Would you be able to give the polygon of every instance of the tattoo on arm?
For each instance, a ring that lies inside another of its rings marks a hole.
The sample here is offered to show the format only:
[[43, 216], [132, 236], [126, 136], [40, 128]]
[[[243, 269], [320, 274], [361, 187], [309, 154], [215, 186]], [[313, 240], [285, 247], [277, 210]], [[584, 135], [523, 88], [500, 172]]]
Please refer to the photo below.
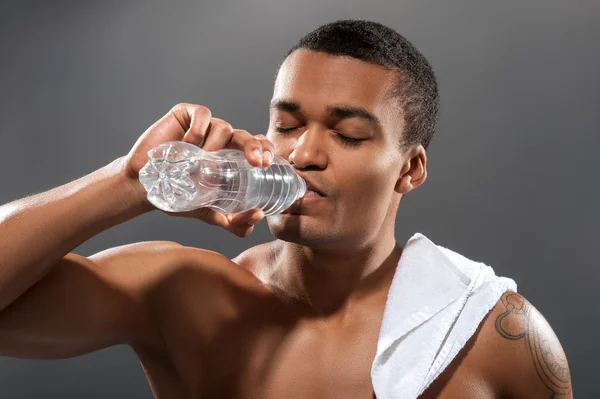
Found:
[[530, 352], [538, 376], [543, 383], [551, 392], [549, 399], [557, 399], [563, 395], [571, 397], [571, 385], [570, 374], [566, 357], [558, 340], [550, 327], [543, 317], [538, 317], [537, 310], [520, 295], [513, 293], [507, 293], [502, 296], [502, 302], [506, 311], [496, 318], [495, 325], [497, 332], [503, 337], [510, 340], [519, 340], [524, 339]]

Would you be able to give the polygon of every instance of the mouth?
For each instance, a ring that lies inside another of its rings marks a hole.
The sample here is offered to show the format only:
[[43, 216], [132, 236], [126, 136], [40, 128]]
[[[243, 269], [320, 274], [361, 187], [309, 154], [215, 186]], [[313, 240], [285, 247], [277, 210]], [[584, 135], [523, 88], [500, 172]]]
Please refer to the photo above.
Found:
[[303, 179], [306, 184], [306, 188], [307, 190], [304, 197], [302, 198], [309, 198], [315, 194], [316, 194], [321, 197], [325, 197], [326, 196], [324, 190], [322, 190], [320, 186], [316, 184], [316, 182], [309, 176], [305, 175], [302, 173], [298, 171], [295, 172]]
[[307, 189], [306, 193], [305, 194], [302, 198], [302, 199], [309, 198], [323, 198], [324, 196], [317, 192], [310, 189]]
[[307, 188], [305, 195], [301, 198], [295, 201], [289, 208], [282, 212], [282, 214], [303, 214], [303, 210], [310, 209], [312, 204], [316, 205], [322, 201], [326, 197], [316, 192]]

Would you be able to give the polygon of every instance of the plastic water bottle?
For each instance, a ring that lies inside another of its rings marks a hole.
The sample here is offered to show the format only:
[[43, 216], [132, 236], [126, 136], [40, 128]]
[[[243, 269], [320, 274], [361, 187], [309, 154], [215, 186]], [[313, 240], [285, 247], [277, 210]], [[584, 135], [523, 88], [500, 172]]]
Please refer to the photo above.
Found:
[[206, 207], [222, 213], [240, 213], [252, 208], [261, 208], [266, 216], [283, 212], [296, 200], [303, 197], [307, 189], [305, 181], [294, 172], [289, 162], [274, 154], [272, 166], [266, 167], [256, 167], [249, 164], [242, 150], [226, 149], [209, 152], [191, 144], [180, 141], [173, 141], [158, 145], [148, 152], [148, 161], [139, 173], [139, 180], [146, 189], [148, 201], [160, 209], [172, 212], [188, 211], [202, 207]]

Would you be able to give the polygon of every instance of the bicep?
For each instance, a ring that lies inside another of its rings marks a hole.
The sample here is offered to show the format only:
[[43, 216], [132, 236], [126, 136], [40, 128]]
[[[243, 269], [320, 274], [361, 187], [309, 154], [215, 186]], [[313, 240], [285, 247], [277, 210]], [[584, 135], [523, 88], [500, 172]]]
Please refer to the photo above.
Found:
[[54, 359], [74, 357], [110, 346], [145, 340], [152, 341], [157, 339], [150, 316], [144, 303], [144, 291], [161, 279], [162, 263], [168, 263], [169, 257], [165, 255], [165, 249], [172, 248], [175, 243], [149, 242], [122, 246], [103, 251], [90, 257], [68, 254], [42, 279], [0, 313], [0, 355], [14, 357], [36, 359]]

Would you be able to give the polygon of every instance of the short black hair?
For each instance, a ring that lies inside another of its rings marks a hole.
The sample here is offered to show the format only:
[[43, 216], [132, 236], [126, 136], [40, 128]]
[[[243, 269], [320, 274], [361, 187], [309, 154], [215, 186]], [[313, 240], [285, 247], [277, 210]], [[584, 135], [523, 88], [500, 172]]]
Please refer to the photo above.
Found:
[[302, 37], [296, 45], [289, 50], [277, 69], [276, 76], [282, 64], [291, 53], [298, 49], [305, 49], [340, 56], [347, 56], [398, 71], [398, 81], [391, 94], [398, 99], [405, 121], [405, 131], [399, 142], [401, 150], [420, 143], [427, 150], [434, 133], [439, 111], [439, 97], [437, 83], [432, 67], [423, 55], [404, 37], [389, 27], [373, 21], [363, 20], [340, 20], [323, 25]]

